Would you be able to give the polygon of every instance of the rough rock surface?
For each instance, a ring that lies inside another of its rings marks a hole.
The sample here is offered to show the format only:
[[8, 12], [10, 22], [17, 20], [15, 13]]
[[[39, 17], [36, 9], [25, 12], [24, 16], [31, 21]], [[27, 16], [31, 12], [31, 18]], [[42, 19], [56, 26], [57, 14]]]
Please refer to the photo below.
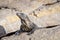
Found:
[[[0, 0], [0, 7], [8, 7], [8, 9], [2, 8], [2, 9], [0, 9], [0, 21], [2, 21], [0, 22], [0, 25], [3, 25], [4, 27], [7, 27], [8, 29], [7, 29], [7, 32], [12, 32], [12, 31], [16, 31], [17, 28], [19, 28], [20, 25], [20, 21], [19, 18], [16, 16], [16, 12], [17, 12], [16, 10], [18, 10], [19, 12], [22, 12], [28, 15], [29, 18], [32, 22], [34, 22], [37, 26], [40, 26], [40, 27], [45, 27], [50, 25], [60, 24], [60, 19], [59, 18], [60, 18], [60, 2], [59, 2], [60, 0], [57, 1], [57, 0]], [[24, 33], [20, 35], [16, 35], [15, 34], [8, 37], [4, 37], [4, 38], [2, 38], [2, 40], [60, 40], [60, 26], [54, 27], [54, 28], [49, 28], [49, 29], [39, 29], [39, 30], [37, 30], [32, 35], [26, 35], [26, 33]], [[10, 30], [8, 30], [9, 28], [12, 27], [13, 25], [14, 29], [12, 28]], [[3, 20], [6, 20], [6, 21]], [[6, 21], [7, 21], [7, 22]]]

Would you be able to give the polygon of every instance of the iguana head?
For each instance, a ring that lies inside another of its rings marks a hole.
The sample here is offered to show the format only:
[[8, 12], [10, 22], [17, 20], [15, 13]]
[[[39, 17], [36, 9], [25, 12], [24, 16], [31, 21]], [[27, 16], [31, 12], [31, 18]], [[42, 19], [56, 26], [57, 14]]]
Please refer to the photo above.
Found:
[[19, 13], [15, 14], [21, 19], [24, 20], [28, 19], [27, 15], [23, 13]]
[[25, 24], [31, 23], [30, 22], [30, 21], [27, 15], [23, 13], [17, 13], [16, 15], [20, 18], [22, 23]]

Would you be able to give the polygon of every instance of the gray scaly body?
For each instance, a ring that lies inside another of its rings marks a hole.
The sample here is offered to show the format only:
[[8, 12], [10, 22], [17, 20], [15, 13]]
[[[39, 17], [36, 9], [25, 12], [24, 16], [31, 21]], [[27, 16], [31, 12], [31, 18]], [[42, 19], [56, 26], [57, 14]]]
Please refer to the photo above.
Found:
[[55, 27], [59, 25], [55, 25], [44, 27], [38, 27], [37, 25], [30, 21], [27, 15], [23, 13], [17, 13], [16, 15], [21, 19], [21, 23], [22, 23], [20, 28], [21, 29], [17, 31], [17, 33], [28, 32], [28, 35], [32, 34], [36, 29], [49, 28]]

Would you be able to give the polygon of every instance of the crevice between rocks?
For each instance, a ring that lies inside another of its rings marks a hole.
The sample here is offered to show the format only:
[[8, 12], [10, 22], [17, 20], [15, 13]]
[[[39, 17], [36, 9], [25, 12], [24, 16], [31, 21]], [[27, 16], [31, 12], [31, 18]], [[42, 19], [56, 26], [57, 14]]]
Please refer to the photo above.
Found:
[[46, 6], [53, 5], [60, 2], [59, 0], [55, 1], [57, 2], [51, 3], [43, 4]]

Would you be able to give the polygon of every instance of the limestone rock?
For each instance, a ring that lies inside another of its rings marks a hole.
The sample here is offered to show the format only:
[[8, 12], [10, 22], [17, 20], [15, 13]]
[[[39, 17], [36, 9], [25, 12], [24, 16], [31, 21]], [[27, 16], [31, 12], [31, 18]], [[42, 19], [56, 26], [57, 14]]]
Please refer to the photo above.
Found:
[[[0, 10], [0, 22], [1, 20], [0, 25], [2, 25], [9, 28], [9, 27], [13, 27], [11, 26], [15, 27], [14, 29], [14, 31], [18, 28], [19, 29], [20, 24], [20, 20], [16, 15], [16, 11], [17, 9], [17, 11], [22, 12], [28, 15], [29, 19], [37, 25], [37, 26], [44, 27], [51, 25], [60, 24], [60, 2], [57, 2], [57, 0], [0, 0], [0, 7], [7, 7], [10, 9], [3, 9], [5, 8], [1, 9]], [[10, 35], [12, 36], [2, 38], [2, 40], [60, 40], [60, 26], [57, 26], [57, 27], [46, 29], [41, 29], [37, 30], [31, 35], [26, 35], [26, 33], [24, 33], [18, 36], [19, 35]], [[7, 32], [11, 32], [13, 29], [11, 28], [12, 29], [7, 31]], [[16, 9], [15, 11], [14, 9], [15, 9]], [[14, 26], [18, 26], [16, 27]], [[47, 5], [46, 6], [46, 4], [47, 4]], [[59, 0], [59, 1], [60, 1], [60, 0]]]

